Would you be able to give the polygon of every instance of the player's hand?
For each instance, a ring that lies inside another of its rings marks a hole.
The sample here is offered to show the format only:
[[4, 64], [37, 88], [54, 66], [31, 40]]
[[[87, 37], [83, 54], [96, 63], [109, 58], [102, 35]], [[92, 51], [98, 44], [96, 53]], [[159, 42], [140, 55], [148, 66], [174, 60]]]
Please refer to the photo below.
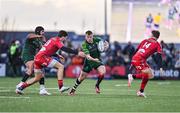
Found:
[[104, 47], [106, 51], [109, 47], [109, 44], [106, 40], [104, 43]]
[[101, 61], [97, 58], [94, 58], [93, 62], [94, 61], [98, 63]]
[[80, 51], [78, 52], [78, 56], [85, 57], [85, 56], [84, 52]]
[[62, 63], [66, 62], [65, 61], [65, 58], [61, 55], [58, 55], [59, 58]]
[[160, 68], [160, 76], [163, 76], [164, 74], [164, 72], [163, 68]]

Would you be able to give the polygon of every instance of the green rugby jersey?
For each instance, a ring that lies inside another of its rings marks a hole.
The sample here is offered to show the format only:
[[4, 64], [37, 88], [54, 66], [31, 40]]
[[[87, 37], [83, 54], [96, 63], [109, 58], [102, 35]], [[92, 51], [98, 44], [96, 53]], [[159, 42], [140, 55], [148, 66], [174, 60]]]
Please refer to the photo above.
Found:
[[39, 38], [35, 38], [29, 39], [27, 38], [24, 45], [22, 53], [22, 56], [23, 58], [28, 57], [33, 57], [33, 59], [39, 49], [42, 47], [43, 43], [43, 41]]
[[86, 41], [85, 40], [82, 44], [82, 49], [85, 54], [90, 54], [91, 57], [100, 59], [100, 53], [97, 46], [99, 41], [101, 41], [101, 39], [97, 37], [93, 37], [93, 43], [89, 43]]

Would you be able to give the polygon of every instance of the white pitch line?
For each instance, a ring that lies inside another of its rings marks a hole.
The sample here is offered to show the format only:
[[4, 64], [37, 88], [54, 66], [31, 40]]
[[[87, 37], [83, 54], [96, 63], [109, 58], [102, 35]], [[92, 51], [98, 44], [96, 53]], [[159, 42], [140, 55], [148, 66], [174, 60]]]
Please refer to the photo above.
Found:
[[115, 86], [117, 87], [122, 86], [125, 87], [123, 86], [128, 86], [128, 84], [117, 84]]
[[0, 96], [0, 98], [4, 98], [17, 99], [22, 99], [20, 98], [25, 99], [29, 99], [31, 97], [19, 97], [7, 96]]
[[48, 89], [59, 89], [57, 88], [45, 88]]
[[0, 90], [0, 92], [10, 92], [12, 90]]
[[168, 82], [159, 82], [156, 84], [161, 85], [168, 85], [172, 83]]

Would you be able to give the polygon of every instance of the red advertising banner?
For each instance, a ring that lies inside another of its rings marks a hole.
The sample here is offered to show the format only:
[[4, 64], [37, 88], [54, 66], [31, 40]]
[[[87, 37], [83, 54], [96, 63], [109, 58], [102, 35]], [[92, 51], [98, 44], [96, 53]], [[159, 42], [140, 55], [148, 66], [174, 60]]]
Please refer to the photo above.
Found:
[[111, 73], [113, 75], [125, 76], [126, 74], [126, 70], [125, 66], [116, 66], [112, 68]]

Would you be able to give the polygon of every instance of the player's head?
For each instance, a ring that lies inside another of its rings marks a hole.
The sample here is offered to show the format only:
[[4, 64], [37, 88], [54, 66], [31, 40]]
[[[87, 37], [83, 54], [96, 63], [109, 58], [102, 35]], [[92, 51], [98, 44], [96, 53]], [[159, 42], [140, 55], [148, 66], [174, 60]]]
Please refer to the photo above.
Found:
[[156, 37], [154, 38], [158, 39], [160, 35], [160, 32], [156, 30], [153, 30], [152, 33], [152, 37]]
[[85, 32], [85, 38], [88, 43], [93, 43], [93, 35], [92, 31], [89, 30]]
[[37, 26], [35, 29], [35, 34], [40, 35], [44, 35], [44, 28], [41, 26]]
[[68, 34], [67, 33], [66, 31], [62, 30], [60, 30], [58, 34], [58, 38], [59, 37], [63, 40], [67, 39]]

